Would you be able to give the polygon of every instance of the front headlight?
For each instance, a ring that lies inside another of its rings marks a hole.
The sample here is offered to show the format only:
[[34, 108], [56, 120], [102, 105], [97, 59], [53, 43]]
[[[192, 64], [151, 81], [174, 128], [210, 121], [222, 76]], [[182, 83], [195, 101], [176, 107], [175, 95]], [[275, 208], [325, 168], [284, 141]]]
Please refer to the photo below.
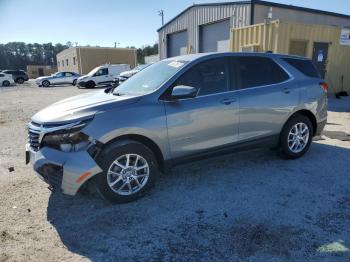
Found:
[[72, 152], [81, 151], [87, 149], [91, 143], [92, 139], [81, 131], [90, 121], [83, 121], [78, 124], [72, 127], [59, 130], [45, 134], [42, 141], [42, 146], [45, 146], [57, 149], [66, 152]]

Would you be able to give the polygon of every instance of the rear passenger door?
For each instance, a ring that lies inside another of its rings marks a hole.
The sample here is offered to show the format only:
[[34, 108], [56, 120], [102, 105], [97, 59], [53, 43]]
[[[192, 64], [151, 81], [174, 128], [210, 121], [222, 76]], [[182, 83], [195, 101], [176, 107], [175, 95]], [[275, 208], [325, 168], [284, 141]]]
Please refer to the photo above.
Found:
[[164, 101], [167, 117], [168, 135], [171, 152], [173, 158], [178, 158], [189, 155], [203, 152], [209, 149], [231, 144], [237, 141], [238, 131], [238, 104], [237, 95], [231, 86], [228, 58], [213, 58], [195, 65], [180, 76], [173, 86], [182, 85], [195, 87], [199, 90], [197, 96], [193, 98], [180, 99], [175, 101]]
[[252, 140], [262, 138], [272, 137], [279, 134], [284, 123], [299, 102], [299, 89], [294, 81], [290, 81], [292, 78], [276, 61], [268, 57], [248, 56], [237, 56], [232, 58], [232, 62], [236, 72], [238, 80], [239, 112], [240, 121], [239, 122], [239, 141]]

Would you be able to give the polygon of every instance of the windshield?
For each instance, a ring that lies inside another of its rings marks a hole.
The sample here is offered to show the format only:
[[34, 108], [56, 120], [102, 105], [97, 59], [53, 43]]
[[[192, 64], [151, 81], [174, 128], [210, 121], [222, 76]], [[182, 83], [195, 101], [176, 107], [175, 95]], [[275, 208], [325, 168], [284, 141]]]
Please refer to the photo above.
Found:
[[184, 65], [188, 63], [187, 61], [164, 60], [149, 66], [124, 82], [116, 88], [113, 92], [114, 94], [125, 95], [123, 94], [132, 95], [143, 95], [152, 92], [156, 90], [165, 82], [179, 71]]
[[87, 75], [92, 76], [101, 68], [99, 67], [97, 67], [95, 68], [88, 73]]

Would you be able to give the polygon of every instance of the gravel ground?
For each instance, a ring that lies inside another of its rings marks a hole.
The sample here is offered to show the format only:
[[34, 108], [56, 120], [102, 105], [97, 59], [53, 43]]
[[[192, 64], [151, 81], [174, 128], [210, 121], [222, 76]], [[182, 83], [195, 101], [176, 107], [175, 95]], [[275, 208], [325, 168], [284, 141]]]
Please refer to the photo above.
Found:
[[259, 150], [218, 157], [177, 167], [170, 175], [161, 177], [151, 194], [136, 202], [122, 205], [112, 205], [91, 194], [80, 194], [73, 198], [51, 193], [46, 184], [36, 177], [30, 166], [24, 165], [24, 147], [26, 140], [25, 125], [36, 111], [58, 100], [87, 91], [68, 86], [63, 86], [46, 89], [38, 89], [31, 82], [20, 87], [0, 88], [0, 261], [78, 261], [82, 260], [103, 261], [127, 261], [160, 260], [189, 261], [227, 260], [232, 261], [350, 261], [350, 99], [330, 99], [329, 119], [323, 138], [314, 142], [308, 154], [299, 160], [289, 161], [280, 159], [275, 153], [268, 150]]

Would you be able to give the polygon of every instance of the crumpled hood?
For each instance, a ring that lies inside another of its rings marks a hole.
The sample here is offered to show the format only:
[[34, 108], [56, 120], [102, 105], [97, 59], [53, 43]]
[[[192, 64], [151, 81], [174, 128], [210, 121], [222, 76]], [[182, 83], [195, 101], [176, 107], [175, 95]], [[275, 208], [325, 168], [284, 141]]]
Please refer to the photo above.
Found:
[[72, 97], [55, 103], [45, 108], [37, 113], [32, 117], [32, 121], [41, 124], [61, 124], [84, 119], [88, 118], [96, 114], [97, 112], [106, 110], [113, 107], [122, 106], [128, 105], [138, 101], [140, 97], [121, 96], [117, 96], [112, 94], [106, 94], [103, 89], [98, 91], [92, 92]]

